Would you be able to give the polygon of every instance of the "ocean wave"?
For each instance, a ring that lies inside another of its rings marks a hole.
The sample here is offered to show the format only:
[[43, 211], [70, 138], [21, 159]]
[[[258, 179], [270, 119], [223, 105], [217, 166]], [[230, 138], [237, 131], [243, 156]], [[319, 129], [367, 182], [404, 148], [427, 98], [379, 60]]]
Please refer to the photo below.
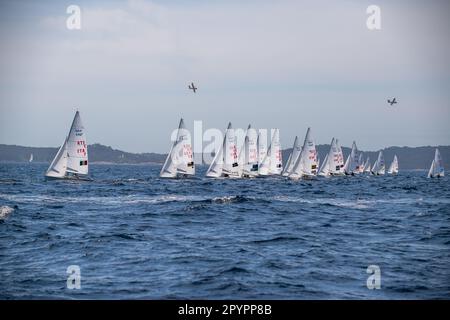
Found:
[[250, 201], [267, 201], [266, 199], [260, 198], [237, 195], [230, 195], [213, 197], [192, 195], [177, 195], [173, 194], [161, 195], [150, 195], [152, 196], [142, 195], [114, 196], [110, 197], [95, 196], [89, 197], [81, 196], [77, 197], [69, 196], [32, 195], [18, 195], [0, 194], [0, 197], [9, 201], [29, 203], [43, 203], [46, 207], [53, 208], [61, 208], [65, 206], [61, 203], [91, 203], [107, 205], [138, 204], [156, 204], [172, 202], [210, 203], [217, 204], [240, 203]]
[[0, 209], [0, 220], [3, 220], [7, 218], [10, 214], [14, 212], [17, 207], [17, 206], [12, 207], [6, 206], [1, 206]]
[[275, 242], [294, 241], [298, 240], [301, 238], [286, 236], [277, 236], [277, 237], [266, 239], [258, 240], [254, 240], [249, 243], [252, 243], [257, 244]]

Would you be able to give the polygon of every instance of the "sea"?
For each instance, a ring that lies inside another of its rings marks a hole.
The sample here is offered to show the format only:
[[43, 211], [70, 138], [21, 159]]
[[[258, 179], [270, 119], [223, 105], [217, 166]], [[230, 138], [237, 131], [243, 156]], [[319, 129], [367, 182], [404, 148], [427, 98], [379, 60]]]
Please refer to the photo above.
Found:
[[233, 180], [204, 178], [206, 167], [197, 167], [197, 175], [193, 179], [159, 179], [160, 165], [120, 165], [90, 164], [91, 182], [49, 181], [43, 179], [48, 163], [1, 163], [0, 168], [0, 299], [450, 299], [450, 178], [426, 179], [427, 171], [402, 171], [396, 176], [377, 176], [363, 175], [317, 179], [306, 181], [292, 181], [279, 177]]

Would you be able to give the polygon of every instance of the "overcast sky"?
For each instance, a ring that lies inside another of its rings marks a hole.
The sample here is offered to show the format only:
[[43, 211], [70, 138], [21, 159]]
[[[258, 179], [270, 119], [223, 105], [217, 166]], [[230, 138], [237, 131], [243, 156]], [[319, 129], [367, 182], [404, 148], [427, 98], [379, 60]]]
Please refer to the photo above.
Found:
[[[203, 126], [224, 129], [230, 120], [235, 127], [246, 127], [250, 122], [254, 127], [279, 128], [283, 147], [290, 147], [296, 134], [303, 140], [308, 126], [312, 127], [316, 143], [329, 143], [334, 135], [347, 147], [356, 139], [359, 149], [374, 150], [393, 145], [412, 146], [450, 144], [450, 42], [450, 1], [139, 1], [0, 1], [0, 143], [34, 146], [59, 146], [67, 133], [76, 107], [81, 112], [89, 143], [97, 142], [131, 152], [168, 152], [170, 135], [182, 115], [188, 128], [192, 128], [194, 120], [203, 120]], [[366, 9], [371, 3], [381, 7], [381, 30], [370, 31], [366, 26]], [[81, 30], [68, 30], [66, 9], [71, 3], [81, 7]], [[194, 95], [187, 87], [192, 80], [199, 90]], [[389, 108], [386, 100], [395, 96], [399, 103]]]

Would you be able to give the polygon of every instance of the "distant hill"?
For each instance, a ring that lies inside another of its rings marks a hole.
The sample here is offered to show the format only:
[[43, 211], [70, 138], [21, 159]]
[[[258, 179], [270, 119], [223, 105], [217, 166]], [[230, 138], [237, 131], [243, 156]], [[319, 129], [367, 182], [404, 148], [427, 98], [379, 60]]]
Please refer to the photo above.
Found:
[[[138, 164], [141, 163], [163, 163], [167, 155], [155, 153], [131, 153], [114, 149], [109, 146], [105, 146], [100, 144], [89, 145], [89, 158], [91, 162], [97, 162]], [[395, 154], [398, 156], [400, 169], [405, 169], [409, 170], [416, 169], [428, 169], [434, 156], [434, 151], [436, 147], [428, 146], [423, 147], [390, 147], [383, 150], [386, 163], [389, 165]], [[43, 147], [28, 147], [13, 145], [8, 145], [0, 144], [0, 161], [23, 162], [27, 162], [32, 152], [36, 162], [51, 162], [59, 148]], [[445, 168], [450, 168], [450, 146], [438, 146], [443, 158]], [[329, 150], [329, 145], [318, 145], [317, 150], [322, 161]], [[364, 151], [364, 161], [368, 155], [372, 165], [378, 156], [378, 151]], [[291, 148], [283, 150], [283, 161], [287, 160], [292, 149]], [[350, 148], [343, 147], [344, 156], [346, 157], [350, 152]]]
[[[131, 164], [144, 163], [164, 163], [166, 156], [165, 154], [149, 153], [131, 153], [114, 149], [110, 147], [99, 144], [88, 145], [90, 163], [91, 162], [127, 163]], [[29, 161], [30, 155], [32, 152], [35, 162], [51, 162], [58, 150], [58, 148], [34, 147], [25, 147], [21, 146], [0, 144], [0, 161], [6, 161], [25, 162]]]

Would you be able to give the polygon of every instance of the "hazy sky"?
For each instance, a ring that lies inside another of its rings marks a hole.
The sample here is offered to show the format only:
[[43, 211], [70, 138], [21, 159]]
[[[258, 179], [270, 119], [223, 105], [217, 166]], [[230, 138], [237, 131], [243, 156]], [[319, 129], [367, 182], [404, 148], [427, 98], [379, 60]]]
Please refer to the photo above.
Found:
[[[250, 123], [255, 127], [280, 128], [282, 147], [290, 147], [296, 134], [303, 138], [309, 125], [317, 143], [329, 143], [333, 136], [338, 137], [343, 145], [350, 146], [354, 139], [362, 150], [376, 150], [390, 145], [409, 146], [450, 144], [450, 35], [450, 1], [140, 1], [72, 1], [0, 1], [0, 143], [34, 146], [59, 146], [66, 135], [76, 107], [80, 110], [89, 143], [97, 142], [132, 152], [168, 152], [170, 135], [182, 115], [188, 128], [193, 128], [193, 120], [204, 120], [203, 126], [224, 129], [230, 120], [235, 127], [245, 127]], [[366, 26], [366, 9], [371, 3], [381, 7], [381, 30], [371, 31]], [[66, 9], [71, 3], [81, 7], [81, 30], [68, 30]], [[399, 104], [389, 108], [385, 99], [396, 96]], [[199, 87], [196, 95], [186, 88], [192, 80]]]

